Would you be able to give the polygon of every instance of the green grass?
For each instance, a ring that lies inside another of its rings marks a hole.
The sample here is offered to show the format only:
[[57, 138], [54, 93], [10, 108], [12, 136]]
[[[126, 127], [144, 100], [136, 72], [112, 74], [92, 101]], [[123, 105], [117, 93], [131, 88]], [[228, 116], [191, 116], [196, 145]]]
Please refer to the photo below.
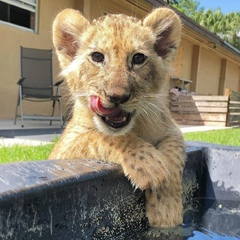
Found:
[[216, 130], [212, 131], [200, 132], [184, 133], [184, 139], [186, 140], [190, 140], [207, 142], [212, 143], [225, 145], [232, 146], [240, 146], [240, 129], [238, 128], [232, 128], [234, 129]]
[[54, 142], [50, 144], [35, 146], [28, 146], [16, 145], [9, 147], [0, 147], [0, 164], [4, 163], [17, 162], [26, 161], [43, 160], [48, 159], [48, 155], [49, 155], [54, 146]]
[[[35, 146], [29, 146], [15, 145], [11, 147], [6, 147], [4, 146], [0, 147], [0, 164], [5, 163], [25, 161], [44, 160], [48, 158], [48, 156], [53, 148], [58, 139], [56, 138], [53, 143], [45, 145]], [[233, 146], [240, 146], [240, 128], [234, 128], [232, 129], [220, 130], [201, 132], [184, 133], [184, 140], [190, 140], [208, 142], [218, 144]]]

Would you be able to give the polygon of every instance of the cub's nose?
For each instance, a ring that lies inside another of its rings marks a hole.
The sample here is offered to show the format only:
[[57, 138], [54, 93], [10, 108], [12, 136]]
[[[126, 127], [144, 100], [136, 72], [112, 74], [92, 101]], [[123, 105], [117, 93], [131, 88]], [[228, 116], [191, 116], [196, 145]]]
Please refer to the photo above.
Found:
[[128, 101], [130, 97], [131, 96], [127, 94], [121, 95], [113, 94], [115, 95], [107, 96], [110, 101], [111, 102], [116, 104], [120, 104]]

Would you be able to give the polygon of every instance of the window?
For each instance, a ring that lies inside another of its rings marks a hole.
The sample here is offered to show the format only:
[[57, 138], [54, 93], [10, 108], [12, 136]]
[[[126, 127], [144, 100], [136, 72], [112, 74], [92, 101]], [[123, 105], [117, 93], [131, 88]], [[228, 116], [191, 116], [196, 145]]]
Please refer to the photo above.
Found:
[[35, 32], [37, 32], [37, 18], [38, 0], [0, 0], [0, 21], [6, 22], [12, 24], [23, 27], [29, 29], [30, 29]]

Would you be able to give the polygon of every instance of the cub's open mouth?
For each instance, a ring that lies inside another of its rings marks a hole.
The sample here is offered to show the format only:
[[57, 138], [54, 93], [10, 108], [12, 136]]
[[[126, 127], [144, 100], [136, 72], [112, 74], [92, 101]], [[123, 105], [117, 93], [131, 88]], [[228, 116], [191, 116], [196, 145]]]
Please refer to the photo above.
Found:
[[132, 115], [132, 113], [129, 113], [125, 111], [118, 106], [114, 108], [105, 108], [101, 105], [100, 98], [97, 96], [90, 96], [90, 108], [91, 110], [99, 115], [104, 123], [110, 127], [115, 129], [122, 128], [128, 125], [131, 119]]

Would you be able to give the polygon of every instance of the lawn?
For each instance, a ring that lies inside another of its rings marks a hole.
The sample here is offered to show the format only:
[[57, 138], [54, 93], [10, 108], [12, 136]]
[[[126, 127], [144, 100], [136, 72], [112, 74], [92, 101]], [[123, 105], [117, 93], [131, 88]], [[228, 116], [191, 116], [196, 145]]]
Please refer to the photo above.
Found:
[[49, 144], [36, 146], [29, 146], [15, 145], [10, 147], [6, 147], [4, 146], [0, 147], [0, 164], [2, 163], [17, 162], [24, 161], [43, 160], [47, 159], [50, 153], [54, 146], [54, 143]]
[[[25, 146], [17, 145], [10, 147], [3, 147], [5, 146], [0, 147], [0, 163], [4, 163], [24, 161], [40, 160], [44, 160], [48, 158], [48, 156], [53, 148], [55, 143], [50, 144], [37, 146]], [[213, 143], [226, 145], [233, 146], [240, 146], [240, 128], [234, 128], [232, 129], [220, 130], [201, 132], [184, 133], [184, 139], [187, 140], [201, 141]]]
[[231, 128], [233, 129], [217, 130], [212, 131], [200, 132], [184, 133], [184, 139], [186, 140], [190, 140], [207, 142], [212, 143], [225, 145], [232, 146], [240, 146], [240, 128]]

